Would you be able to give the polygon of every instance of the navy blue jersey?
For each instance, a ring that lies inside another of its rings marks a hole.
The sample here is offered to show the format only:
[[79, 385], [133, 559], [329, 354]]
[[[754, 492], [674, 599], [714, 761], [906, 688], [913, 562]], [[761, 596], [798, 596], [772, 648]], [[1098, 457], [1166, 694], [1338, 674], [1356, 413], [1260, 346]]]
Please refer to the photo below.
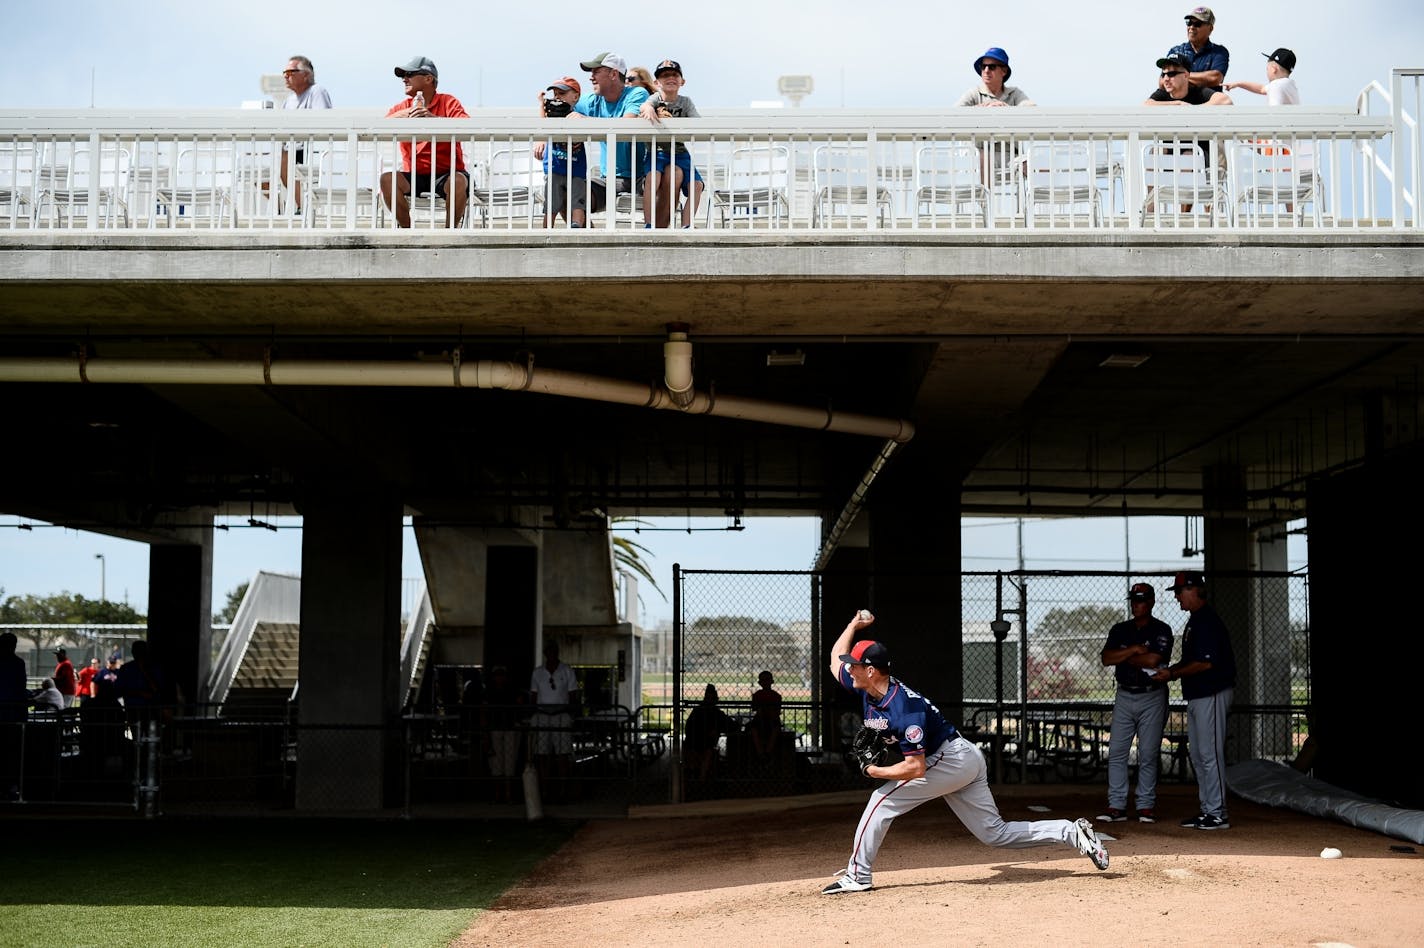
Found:
[[[886, 693], [878, 702], [871, 699], [868, 693], [862, 691], [864, 726], [898, 738], [901, 752], [906, 756], [923, 756], [926, 750], [937, 750], [943, 743], [957, 736], [955, 728], [948, 723], [934, 703], [892, 676]], [[840, 684], [848, 690], [855, 690], [847, 666], [842, 662], [839, 678]]]
[[[1161, 655], [1160, 665], [1170, 664], [1173, 644], [1173, 635], [1169, 626], [1162, 620], [1149, 616], [1145, 625], [1140, 628], [1132, 618], [1116, 624], [1109, 631], [1103, 650], [1114, 650], [1140, 644], [1146, 645], [1150, 651]], [[1115, 666], [1115, 678], [1118, 685], [1137, 691], [1165, 689], [1168, 684], [1155, 682], [1140, 668], [1125, 661]]]
[[1183, 697], [1190, 699], [1207, 697], [1234, 686], [1236, 674], [1234, 655], [1228, 631], [1219, 615], [1210, 604], [1204, 604], [1191, 614], [1183, 631], [1182, 664], [1198, 661], [1211, 663], [1211, 668], [1204, 672], [1181, 677]]

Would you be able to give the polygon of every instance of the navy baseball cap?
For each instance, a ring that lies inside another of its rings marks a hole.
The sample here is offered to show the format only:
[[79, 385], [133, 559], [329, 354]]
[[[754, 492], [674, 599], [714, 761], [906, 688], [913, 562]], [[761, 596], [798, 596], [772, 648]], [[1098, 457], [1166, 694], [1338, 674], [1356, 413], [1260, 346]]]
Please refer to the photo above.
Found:
[[866, 665], [887, 671], [890, 667], [890, 658], [888, 650], [883, 644], [873, 640], [862, 640], [854, 645], [850, 652], [839, 656], [839, 660], [844, 663]]
[[1189, 72], [1191, 71], [1191, 60], [1183, 54], [1179, 53], [1170, 53], [1165, 56], [1156, 60], [1156, 65], [1159, 69], [1164, 68], [1170, 65], [1178, 66]]
[[1193, 571], [1181, 571], [1176, 573], [1174, 583], [1165, 589], [1174, 592], [1187, 588], [1204, 588], [1206, 584], [1202, 573]]
[[1136, 583], [1131, 586], [1127, 600], [1134, 602], [1155, 602], [1155, 592], [1149, 584], [1145, 583]]
[[657, 78], [665, 73], [674, 72], [680, 76], [684, 74], [679, 62], [669, 59], [665, 59], [654, 69], [653, 74]]

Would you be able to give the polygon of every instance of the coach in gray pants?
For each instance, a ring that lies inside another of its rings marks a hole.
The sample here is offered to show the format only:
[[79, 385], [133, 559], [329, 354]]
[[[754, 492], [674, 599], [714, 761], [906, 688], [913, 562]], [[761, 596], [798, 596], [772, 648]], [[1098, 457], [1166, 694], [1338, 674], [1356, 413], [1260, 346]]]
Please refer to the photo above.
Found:
[[1101, 822], [1126, 821], [1129, 784], [1129, 757], [1133, 737], [1137, 737], [1139, 766], [1136, 799], [1138, 821], [1155, 823], [1155, 795], [1160, 766], [1160, 751], [1168, 704], [1167, 684], [1153, 680], [1150, 674], [1170, 661], [1174, 637], [1167, 623], [1151, 616], [1156, 594], [1150, 584], [1138, 583], [1131, 586], [1128, 598], [1132, 617], [1111, 627], [1100, 656], [1104, 666], [1115, 666], [1116, 689], [1108, 757], [1108, 808], [1096, 819]]

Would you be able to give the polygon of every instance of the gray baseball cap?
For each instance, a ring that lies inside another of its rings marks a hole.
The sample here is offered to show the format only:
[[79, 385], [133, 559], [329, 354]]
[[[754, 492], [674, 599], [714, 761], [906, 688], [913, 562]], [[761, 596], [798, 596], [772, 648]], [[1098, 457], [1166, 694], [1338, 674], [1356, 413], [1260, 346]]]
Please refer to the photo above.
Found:
[[422, 56], [414, 58], [404, 65], [395, 67], [394, 71], [395, 77], [402, 78], [411, 73], [426, 73], [438, 79], [438, 71], [435, 64], [431, 59]]

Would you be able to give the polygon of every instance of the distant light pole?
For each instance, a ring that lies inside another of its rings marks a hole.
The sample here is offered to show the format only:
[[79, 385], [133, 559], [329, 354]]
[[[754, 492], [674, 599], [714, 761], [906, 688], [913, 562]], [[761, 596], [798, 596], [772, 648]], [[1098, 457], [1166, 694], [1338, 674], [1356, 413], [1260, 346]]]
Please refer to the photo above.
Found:
[[94, 557], [100, 561], [101, 571], [101, 591], [100, 602], [106, 601], [106, 562], [105, 555], [101, 553], [96, 553]]

